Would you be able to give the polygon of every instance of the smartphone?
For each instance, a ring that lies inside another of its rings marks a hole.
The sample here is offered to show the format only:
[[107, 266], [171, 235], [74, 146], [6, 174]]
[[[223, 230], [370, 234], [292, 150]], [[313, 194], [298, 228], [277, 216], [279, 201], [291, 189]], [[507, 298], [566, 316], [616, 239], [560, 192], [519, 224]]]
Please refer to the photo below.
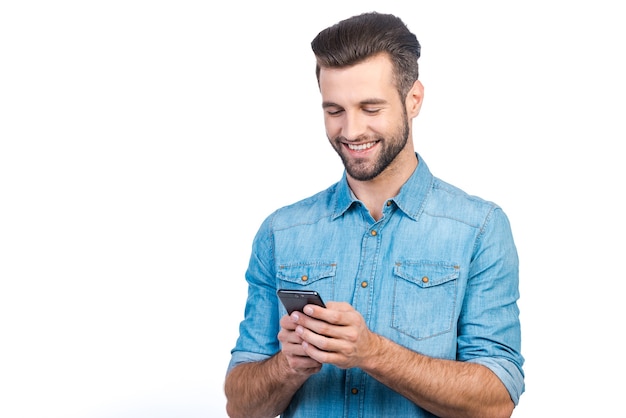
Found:
[[277, 294], [289, 314], [290, 314], [294, 311], [302, 311], [305, 305], [310, 304], [314, 304], [322, 307], [326, 307], [321, 297], [317, 291], [309, 290], [277, 289]]

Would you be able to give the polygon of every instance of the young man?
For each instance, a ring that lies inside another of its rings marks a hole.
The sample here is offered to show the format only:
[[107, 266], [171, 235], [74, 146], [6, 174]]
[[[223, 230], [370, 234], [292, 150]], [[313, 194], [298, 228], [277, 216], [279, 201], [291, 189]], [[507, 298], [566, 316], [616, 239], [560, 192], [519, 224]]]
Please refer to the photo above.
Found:
[[[265, 220], [255, 237], [246, 279], [250, 288], [245, 313], [225, 381], [228, 414], [232, 417], [398, 417], [509, 417], [524, 390], [518, 300], [518, 258], [507, 217], [497, 205], [474, 197], [434, 177], [414, 147], [411, 122], [420, 112], [424, 88], [418, 78], [419, 42], [398, 17], [369, 13], [349, 18], [320, 32], [313, 42], [327, 138], [346, 166], [344, 176], [337, 184], [305, 200], [277, 210]], [[310, 304], [288, 316], [276, 295], [277, 288], [316, 290], [326, 302], [326, 308]]]

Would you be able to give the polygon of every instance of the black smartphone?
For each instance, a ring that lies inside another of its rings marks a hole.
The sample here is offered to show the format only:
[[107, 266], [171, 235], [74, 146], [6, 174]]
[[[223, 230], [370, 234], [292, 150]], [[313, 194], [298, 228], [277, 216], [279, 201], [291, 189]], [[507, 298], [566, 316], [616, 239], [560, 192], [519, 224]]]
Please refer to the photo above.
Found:
[[302, 311], [305, 305], [310, 304], [314, 304], [322, 307], [326, 307], [321, 297], [317, 291], [309, 290], [279, 289], [278, 288], [277, 294], [289, 314], [290, 314], [294, 311]]

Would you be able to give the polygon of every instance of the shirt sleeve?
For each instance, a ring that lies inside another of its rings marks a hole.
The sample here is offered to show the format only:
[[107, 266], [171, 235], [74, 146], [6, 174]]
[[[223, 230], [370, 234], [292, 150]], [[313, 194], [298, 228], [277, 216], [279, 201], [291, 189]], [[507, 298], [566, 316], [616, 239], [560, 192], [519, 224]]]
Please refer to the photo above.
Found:
[[239, 326], [239, 335], [235, 346], [231, 351], [231, 358], [227, 372], [240, 363], [264, 360], [278, 352], [280, 348], [277, 336], [279, 329], [279, 310], [275, 279], [273, 256], [273, 242], [271, 226], [272, 216], [270, 216], [262, 224], [254, 238], [248, 267], [245, 276], [248, 286], [248, 294], [245, 306], [244, 317]]
[[521, 354], [521, 329], [517, 302], [519, 298], [519, 261], [508, 218], [499, 207], [494, 206], [487, 216], [480, 230], [475, 243], [467, 287], [458, 329], [458, 360], [482, 364], [494, 372], [502, 380], [516, 406], [524, 389], [523, 358]]

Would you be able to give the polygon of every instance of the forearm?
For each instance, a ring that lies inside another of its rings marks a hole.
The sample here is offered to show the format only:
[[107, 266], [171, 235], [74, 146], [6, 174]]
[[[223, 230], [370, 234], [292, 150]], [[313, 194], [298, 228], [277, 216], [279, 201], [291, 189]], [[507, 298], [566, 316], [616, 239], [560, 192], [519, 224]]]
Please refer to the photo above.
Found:
[[269, 359], [259, 362], [241, 364], [232, 369], [226, 378], [224, 388], [227, 400], [226, 410], [230, 418], [243, 417], [273, 418], [280, 414], [288, 405], [294, 394], [309, 376], [296, 372], [290, 369], [283, 355], [279, 352]]
[[431, 358], [411, 351], [391, 341], [379, 336], [377, 344], [377, 353], [366, 362], [363, 369], [374, 378], [434, 414], [441, 417], [510, 417], [514, 407], [507, 390], [497, 376], [487, 368], [481, 365], [472, 363]]

